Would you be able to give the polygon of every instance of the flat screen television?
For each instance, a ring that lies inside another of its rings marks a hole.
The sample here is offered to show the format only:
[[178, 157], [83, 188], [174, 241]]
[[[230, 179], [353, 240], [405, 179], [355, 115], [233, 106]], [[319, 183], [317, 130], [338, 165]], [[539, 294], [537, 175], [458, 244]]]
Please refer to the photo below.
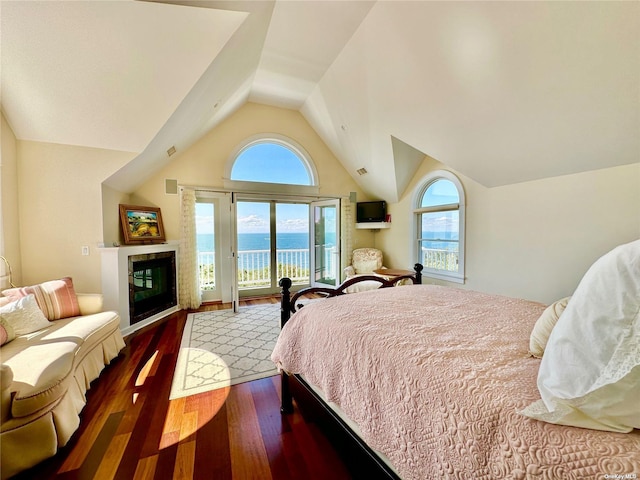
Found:
[[357, 202], [357, 210], [356, 219], [357, 223], [376, 222], [384, 222], [386, 218], [386, 201], [372, 201], [370, 202]]

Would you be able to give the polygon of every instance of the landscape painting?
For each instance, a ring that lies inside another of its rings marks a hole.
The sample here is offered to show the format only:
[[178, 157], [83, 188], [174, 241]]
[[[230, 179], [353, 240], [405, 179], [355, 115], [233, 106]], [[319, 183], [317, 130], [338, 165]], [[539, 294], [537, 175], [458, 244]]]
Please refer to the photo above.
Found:
[[160, 209], [155, 207], [151, 207], [128, 205], [119, 205], [120, 211], [120, 215], [125, 244], [156, 243], [160, 243], [165, 241], [165, 235], [163, 227]]

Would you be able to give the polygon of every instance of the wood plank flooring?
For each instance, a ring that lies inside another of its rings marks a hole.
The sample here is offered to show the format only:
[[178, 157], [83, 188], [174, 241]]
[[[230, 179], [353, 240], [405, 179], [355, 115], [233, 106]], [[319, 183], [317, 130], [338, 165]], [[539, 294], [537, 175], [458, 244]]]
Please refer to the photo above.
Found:
[[[56, 456], [19, 475], [14, 479], [132, 479], [136, 480], [195, 479], [235, 480], [328, 479], [347, 479], [351, 477], [338, 454], [313, 422], [306, 420], [297, 409], [290, 415], [282, 416], [279, 411], [280, 399], [279, 377], [272, 377], [169, 401], [171, 382], [187, 313], [183, 311], [172, 315], [166, 320], [127, 339], [127, 346], [122, 352], [92, 385], [86, 406], [81, 415], [81, 426], [67, 446], [61, 449]], [[247, 300], [243, 304], [276, 303], [276, 299]], [[201, 310], [230, 309], [230, 305], [205, 305]]]

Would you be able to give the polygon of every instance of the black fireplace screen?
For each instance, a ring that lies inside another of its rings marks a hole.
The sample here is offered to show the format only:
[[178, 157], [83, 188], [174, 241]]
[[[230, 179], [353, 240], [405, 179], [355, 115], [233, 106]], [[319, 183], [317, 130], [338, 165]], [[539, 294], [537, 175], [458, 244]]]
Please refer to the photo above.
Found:
[[176, 290], [176, 272], [175, 251], [129, 256], [129, 295], [130, 323], [133, 324], [177, 305]]

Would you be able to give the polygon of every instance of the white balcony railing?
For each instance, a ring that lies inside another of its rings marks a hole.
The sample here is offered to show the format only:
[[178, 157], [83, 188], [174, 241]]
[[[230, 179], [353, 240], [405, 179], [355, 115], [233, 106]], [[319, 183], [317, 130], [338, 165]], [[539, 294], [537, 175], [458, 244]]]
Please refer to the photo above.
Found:
[[[247, 250], [238, 252], [238, 283], [240, 289], [260, 287], [268, 287], [271, 283], [271, 259], [269, 250]], [[296, 284], [309, 284], [309, 249], [278, 249], [276, 253], [277, 257], [277, 278], [288, 277]], [[215, 252], [198, 252], [198, 259], [200, 279], [200, 286], [202, 290], [215, 290]], [[335, 247], [325, 248], [323, 273], [322, 278], [328, 278], [335, 275], [334, 255]]]
[[[238, 252], [238, 280], [240, 289], [269, 286], [271, 282], [270, 257], [269, 250], [248, 250]], [[294, 284], [309, 284], [309, 249], [282, 249], [277, 251], [277, 259], [278, 263], [277, 278], [287, 277], [291, 278]], [[423, 267], [456, 272], [458, 268], [458, 252], [448, 250], [422, 248], [422, 263]], [[201, 290], [215, 290], [215, 252], [198, 252], [198, 259]], [[324, 269], [320, 278], [331, 278], [336, 272], [334, 265], [335, 247], [325, 248], [324, 263]]]
[[457, 251], [438, 249], [434, 249], [422, 248], [422, 263], [425, 268], [429, 268], [457, 272], [458, 270], [458, 264], [459, 256]]

